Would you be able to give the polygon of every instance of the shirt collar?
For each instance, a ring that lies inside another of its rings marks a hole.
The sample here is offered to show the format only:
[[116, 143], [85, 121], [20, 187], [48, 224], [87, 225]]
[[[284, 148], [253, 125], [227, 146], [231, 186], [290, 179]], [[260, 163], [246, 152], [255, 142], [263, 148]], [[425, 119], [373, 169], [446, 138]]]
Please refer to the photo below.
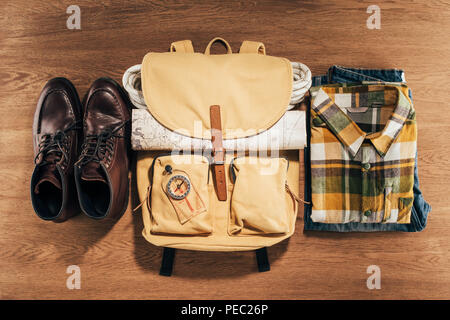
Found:
[[335, 92], [341, 88], [333, 87], [323, 87], [319, 89], [312, 102], [311, 107], [346, 148], [354, 158], [366, 138], [370, 140], [381, 157], [384, 157], [392, 144], [400, 132], [412, 108], [410, 101], [397, 86], [373, 86], [373, 88], [369, 85], [362, 85], [364, 86], [347, 87], [344, 94], [348, 94], [349, 98], [353, 100], [355, 92], [368, 91], [374, 89], [381, 91], [388, 88], [392, 88], [397, 90], [397, 102], [393, 112], [390, 118], [382, 131], [377, 134], [371, 134], [368, 138], [368, 134], [361, 130], [357, 124], [338, 106], [335, 103], [334, 98], [331, 98], [327, 92], [333, 97]]

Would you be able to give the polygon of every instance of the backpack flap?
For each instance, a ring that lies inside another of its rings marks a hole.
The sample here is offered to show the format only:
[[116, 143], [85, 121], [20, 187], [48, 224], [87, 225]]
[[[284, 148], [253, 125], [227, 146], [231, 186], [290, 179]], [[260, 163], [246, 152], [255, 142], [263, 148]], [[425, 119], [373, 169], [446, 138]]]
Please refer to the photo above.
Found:
[[[263, 132], [275, 124], [285, 113], [290, 101], [292, 90], [292, 66], [288, 59], [265, 55], [265, 46], [259, 42], [244, 41], [239, 54], [233, 54], [231, 48], [226, 41], [220, 38], [214, 38], [203, 53], [195, 53], [189, 40], [175, 42], [171, 46], [171, 52], [159, 53], [150, 52], [144, 57], [141, 70], [143, 95], [148, 109], [155, 119], [170, 130], [191, 137], [206, 139], [211, 139], [211, 129], [209, 109], [211, 105], [220, 105], [224, 139], [244, 138]], [[220, 40], [227, 48], [227, 54], [210, 54], [211, 44]]]

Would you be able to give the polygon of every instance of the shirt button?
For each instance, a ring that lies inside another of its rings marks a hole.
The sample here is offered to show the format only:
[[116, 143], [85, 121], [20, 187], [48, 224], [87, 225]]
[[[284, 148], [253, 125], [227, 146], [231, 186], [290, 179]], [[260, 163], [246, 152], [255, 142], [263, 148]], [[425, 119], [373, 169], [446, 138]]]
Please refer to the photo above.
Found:
[[324, 122], [319, 118], [317, 117], [312, 120], [314, 126], [319, 126]]
[[367, 210], [364, 212], [364, 216], [368, 217], [369, 216], [372, 214], [371, 210]]
[[371, 167], [370, 163], [363, 163], [362, 166], [365, 170], [369, 170]]

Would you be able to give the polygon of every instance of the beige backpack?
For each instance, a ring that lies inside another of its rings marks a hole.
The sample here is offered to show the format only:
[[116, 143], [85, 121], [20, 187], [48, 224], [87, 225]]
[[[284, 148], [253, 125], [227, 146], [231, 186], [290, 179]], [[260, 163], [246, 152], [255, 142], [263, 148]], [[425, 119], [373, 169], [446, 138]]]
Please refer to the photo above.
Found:
[[[257, 150], [224, 150], [223, 140], [244, 141], [248, 138], [265, 132], [279, 121], [286, 112], [292, 94], [292, 65], [287, 59], [265, 55], [264, 45], [258, 42], [244, 41], [238, 53], [234, 55], [227, 41], [216, 37], [208, 45], [204, 53], [195, 53], [191, 41], [187, 40], [172, 43], [170, 52], [160, 53], [149, 52], [143, 59], [141, 72], [143, 93], [149, 113], [164, 127], [185, 137], [211, 141], [211, 150], [175, 150], [139, 152], [136, 171], [138, 189], [144, 225], [143, 236], [152, 244], [164, 247], [161, 275], [171, 275], [175, 249], [183, 249], [209, 251], [233, 251], [256, 250], [259, 271], [270, 270], [266, 248], [286, 239], [294, 233], [300, 194], [299, 178], [303, 167], [299, 160], [299, 150], [282, 151], [270, 149], [270, 145]], [[218, 40], [227, 47], [227, 54], [210, 55], [211, 45]]]

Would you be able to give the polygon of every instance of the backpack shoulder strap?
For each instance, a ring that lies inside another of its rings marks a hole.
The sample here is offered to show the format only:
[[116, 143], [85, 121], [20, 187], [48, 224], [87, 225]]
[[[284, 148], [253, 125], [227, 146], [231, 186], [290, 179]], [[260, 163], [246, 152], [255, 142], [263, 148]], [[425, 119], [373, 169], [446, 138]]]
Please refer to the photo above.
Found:
[[259, 54], [266, 55], [266, 52], [264, 44], [261, 42], [250, 41], [244, 40], [246, 41], [243, 41], [239, 51], [239, 53], [255, 53]]
[[257, 261], [258, 269], [259, 272], [263, 272], [270, 271], [270, 264], [268, 258], [267, 249], [266, 247], [262, 247], [262, 248], [255, 250], [256, 257]]
[[163, 247], [163, 251], [161, 266], [159, 275], [166, 276], [168, 277], [172, 275], [173, 266], [174, 262], [175, 252], [176, 249], [167, 247]]
[[[175, 255], [176, 250], [175, 248], [163, 247], [162, 261], [159, 275], [170, 277], [172, 274]], [[270, 271], [270, 264], [268, 258], [267, 248], [264, 247], [259, 249], [255, 250], [256, 259], [259, 272], [265, 272]]]
[[194, 51], [193, 45], [191, 40], [180, 40], [182, 41], [178, 41], [171, 43], [170, 50], [170, 52], [189, 53], [193, 53]]

